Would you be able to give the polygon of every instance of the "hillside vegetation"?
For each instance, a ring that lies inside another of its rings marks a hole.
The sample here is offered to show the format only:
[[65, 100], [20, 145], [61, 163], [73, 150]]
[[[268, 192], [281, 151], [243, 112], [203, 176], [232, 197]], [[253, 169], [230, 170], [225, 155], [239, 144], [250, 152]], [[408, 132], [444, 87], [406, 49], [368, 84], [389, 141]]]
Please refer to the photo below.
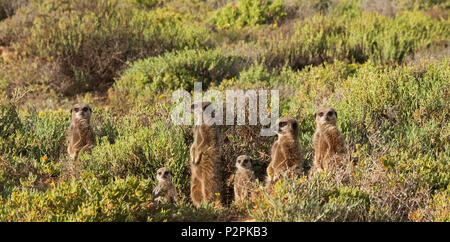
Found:
[[[450, 221], [450, 39], [450, 1], [440, 0], [238, 0], [232, 1], [154, 0], [1, 0], [0, 5], [0, 221], [382, 221]], [[270, 161], [270, 149], [275, 137], [260, 137], [259, 126], [220, 126], [223, 141], [224, 182], [222, 207], [215, 203], [205, 204], [199, 209], [194, 208], [189, 199], [189, 147], [193, 141], [192, 126], [171, 124], [172, 93], [180, 88], [193, 91], [194, 82], [201, 82], [204, 90], [255, 89], [280, 90], [280, 116], [290, 116], [298, 119], [300, 131], [299, 141], [306, 159], [305, 170], [309, 172], [314, 155], [312, 139], [315, 130], [314, 111], [321, 106], [333, 106], [338, 112], [338, 126], [346, 141], [345, 166], [329, 173], [308, 173], [297, 179], [286, 179], [277, 183], [272, 194], [268, 194], [264, 187], [265, 170]], [[92, 152], [80, 155], [81, 165], [74, 168], [67, 154], [66, 130], [70, 122], [70, 108], [74, 102], [87, 102], [94, 110], [92, 119], [97, 145]], [[253, 198], [239, 205], [232, 202], [232, 186], [235, 158], [241, 154], [250, 155], [260, 183]], [[178, 205], [153, 203], [151, 192], [156, 184], [155, 171], [164, 165], [172, 170], [175, 184], [182, 199]]]

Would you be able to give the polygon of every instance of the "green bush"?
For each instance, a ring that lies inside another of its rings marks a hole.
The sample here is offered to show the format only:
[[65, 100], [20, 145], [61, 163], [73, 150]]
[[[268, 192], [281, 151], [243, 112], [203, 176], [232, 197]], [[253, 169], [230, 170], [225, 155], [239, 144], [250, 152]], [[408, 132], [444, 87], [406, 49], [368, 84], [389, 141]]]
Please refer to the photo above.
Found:
[[148, 100], [144, 102], [148, 102], [154, 99], [155, 95], [160, 95], [165, 92], [180, 89], [191, 91], [194, 86], [194, 82], [202, 82], [204, 89], [213, 83], [218, 84], [224, 79], [236, 76], [245, 65], [245, 59], [237, 55], [225, 53], [218, 49], [214, 50], [188, 50], [173, 52], [157, 57], [153, 57], [143, 60], [135, 61], [124, 73], [120, 80], [116, 82], [110, 96], [113, 102], [122, 104], [131, 103], [138, 103], [138, 100]]
[[248, 26], [255, 26], [260, 24], [271, 23], [276, 22], [286, 15], [286, 12], [284, 10], [284, 2], [277, 0], [273, 1], [269, 0], [239, 0], [237, 4], [235, 3], [229, 4], [224, 7], [216, 12], [211, 21], [216, 27], [220, 29], [235, 28], [240, 28]]
[[165, 166], [171, 169], [174, 175], [174, 181], [181, 190], [185, 190], [188, 188], [189, 180], [187, 176], [186, 164], [188, 163], [189, 153], [184, 137], [184, 132], [181, 127], [177, 126], [170, 127], [163, 121], [151, 123], [150, 127], [143, 127], [137, 128], [118, 136], [112, 144], [104, 137], [92, 151], [92, 155], [86, 154], [82, 155], [81, 160], [83, 161], [86, 170], [95, 172], [99, 177], [104, 178], [120, 177], [124, 178], [130, 175], [146, 178], [151, 178], [152, 182], [156, 180], [156, 171], [161, 167]]
[[117, 179], [112, 182], [107, 184], [103, 184], [94, 177], [88, 177], [78, 180], [73, 180], [52, 185], [53, 188], [44, 192], [40, 192], [34, 189], [25, 188], [21, 189], [15, 189], [8, 200], [4, 203], [0, 203], [0, 220], [3, 221], [112, 221], [145, 221], [149, 213], [151, 204], [151, 191], [147, 180], [140, 180], [131, 176], [124, 179]]
[[274, 192], [270, 194], [264, 191], [259, 198], [253, 200], [249, 208], [249, 215], [259, 221], [281, 221], [290, 222], [295, 221], [299, 222], [312, 221], [316, 222], [323, 221], [364, 221], [368, 219], [369, 215], [370, 200], [369, 195], [355, 187], [341, 186], [336, 185], [328, 176], [323, 175], [319, 175], [308, 178], [304, 177], [297, 180], [286, 180], [277, 182], [274, 186]]
[[[118, 72], [124, 67], [126, 62], [139, 58], [158, 55], [168, 50], [199, 47], [207, 45], [208, 39], [208, 32], [198, 24], [192, 24], [186, 25], [185, 22], [190, 20], [190, 16], [163, 9], [157, 9], [150, 11], [138, 10], [125, 2], [104, 0], [94, 2], [85, 0], [63, 1], [46, 0], [32, 3], [20, 12], [9, 21], [4, 22], [0, 28], [0, 40], [8, 45], [12, 44], [17, 49], [21, 50], [21, 55], [31, 57], [36, 56], [45, 61], [58, 63], [60, 75], [68, 76], [70, 82], [60, 90], [67, 94], [75, 94], [81, 91], [89, 91], [103, 89], [113, 82]], [[31, 15], [22, 20], [17, 20], [25, 14]], [[24, 29], [17, 33], [15, 28]]]
[[21, 7], [27, 4], [28, 4], [29, 0], [2, 0], [4, 1], [0, 2], [0, 21], [15, 14], [16, 11]]
[[341, 15], [332, 14], [324, 16], [320, 15], [296, 23], [294, 33], [287, 38], [281, 33], [274, 39], [261, 44], [268, 49], [264, 55], [266, 63], [272, 66], [279, 66], [288, 63], [291, 67], [300, 68], [312, 64], [316, 65], [325, 62], [331, 62], [335, 60], [347, 60], [361, 63], [369, 60], [376, 64], [399, 63], [405, 61], [406, 57], [423, 48], [438, 44], [443, 41], [448, 43], [449, 35], [447, 30], [450, 26], [447, 20], [435, 20], [421, 12], [405, 12], [392, 19], [375, 13], [366, 13], [359, 10], [350, 15], [345, 14]]

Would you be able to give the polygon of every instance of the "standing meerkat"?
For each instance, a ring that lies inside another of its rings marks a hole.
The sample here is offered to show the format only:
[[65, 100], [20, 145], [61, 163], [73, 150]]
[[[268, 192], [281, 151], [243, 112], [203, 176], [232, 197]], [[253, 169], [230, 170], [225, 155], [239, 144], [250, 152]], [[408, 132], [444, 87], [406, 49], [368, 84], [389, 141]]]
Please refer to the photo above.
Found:
[[344, 143], [341, 135], [339, 131], [336, 126], [337, 118], [337, 113], [335, 109], [328, 107], [322, 107], [317, 110], [315, 114], [316, 126], [316, 130], [313, 139], [313, 143], [315, 152], [314, 163], [315, 169], [318, 171], [328, 171], [330, 168], [330, 166], [340, 163], [341, 159], [340, 155], [344, 152]]
[[255, 181], [255, 176], [252, 167], [251, 159], [246, 155], [242, 155], [237, 158], [236, 163], [236, 167], [237, 169], [235, 173], [234, 182], [234, 198], [237, 203], [241, 203], [250, 196], [253, 190], [253, 186]]
[[194, 141], [190, 149], [191, 184], [191, 199], [195, 207], [199, 207], [202, 202], [211, 202], [215, 201], [217, 196], [221, 194], [220, 158], [220, 154], [218, 144], [218, 132], [214, 124], [208, 124], [209, 119], [204, 114], [205, 109], [212, 104], [209, 102], [202, 102], [198, 103], [194, 103], [191, 107], [192, 110], [200, 109], [202, 116], [202, 124], [194, 126]]
[[153, 196], [154, 200], [158, 203], [164, 203], [169, 202], [177, 204], [178, 202], [178, 195], [175, 187], [172, 182], [172, 173], [168, 168], [164, 167], [157, 170], [157, 177], [158, 185], [154, 188], [153, 192]]
[[298, 141], [298, 123], [295, 119], [291, 118], [281, 118], [277, 120], [277, 128], [278, 140], [275, 141], [272, 147], [271, 154], [271, 161], [267, 169], [267, 184], [270, 188], [273, 183], [280, 179], [283, 175], [285, 173], [290, 176], [302, 174], [303, 170], [303, 158]]
[[69, 127], [67, 132], [67, 136], [69, 141], [68, 151], [70, 158], [76, 161], [80, 153], [84, 151], [90, 151], [95, 145], [95, 136], [93, 132], [92, 128], [90, 124], [90, 120], [92, 113], [92, 109], [88, 105], [83, 103], [78, 103], [80, 104], [75, 104], [71, 110], [72, 118], [71, 123]]

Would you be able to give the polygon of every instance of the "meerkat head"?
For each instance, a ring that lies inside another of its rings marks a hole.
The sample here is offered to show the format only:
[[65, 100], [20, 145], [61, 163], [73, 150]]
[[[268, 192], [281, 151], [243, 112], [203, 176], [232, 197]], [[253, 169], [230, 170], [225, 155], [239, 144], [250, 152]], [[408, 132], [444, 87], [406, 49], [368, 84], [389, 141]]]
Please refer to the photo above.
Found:
[[[191, 105], [191, 109], [194, 113], [197, 112], [202, 112], [203, 122], [206, 122], [207, 117], [205, 117], [204, 113], [207, 107], [211, 105], [212, 103], [208, 101], [203, 101], [199, 102], [195, 102]], [[215, 114], [213, 113], [209, 116], [213, 116]]]
[[315, 117], [317, 125], [322, 125], [329, 124], [336, 125], [337, 119], [337, 113], [334, 108], [328, 107], [322, 107], [317, 110], [315, 114]]
[[164, 181], [168, 181], [170, 182], [172, 178], [172, 173], [168, 168], [164, 167], [157, 170], [157, 179], [159, 182]]
[[83, 120], [87, 120], [89, 123], [92, 112], [92, 110], [87, 104], [81, 103], [77, 103], [79, 104], [75, 104], [71, 110], [72, 118], [72, 120], [78, 120], [76, 121]]
[[236, 163], [236, 167], [239, 169], [243, 168], [244, 169], [251, 169], [252, 167], [252, 163], [250, 157], [249, 157], [246, 155], [241, 155], [237, 158]]
[[288, 134], [293, 134], [296, 138], [298, 134], [298, 123], [295, 119], [291, 118], [279, 118], [276, 123], [276, 126], [274, 127], [277, 127], [276, 133], [280, 136]]

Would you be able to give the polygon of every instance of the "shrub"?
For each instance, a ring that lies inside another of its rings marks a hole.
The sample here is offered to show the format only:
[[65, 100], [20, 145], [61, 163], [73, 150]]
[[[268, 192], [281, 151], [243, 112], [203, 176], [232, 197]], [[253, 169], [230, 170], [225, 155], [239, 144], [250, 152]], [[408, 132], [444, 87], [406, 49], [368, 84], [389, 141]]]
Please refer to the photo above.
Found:
[[355, 187], [337, 185], [328, 177], [324, 175], [320, 175], [309, 178], [304, 177], [295, 181], [290, 179], [277, 182], [274, 186], [273, 194], [269, 194], [264, 191], [258, 198], [252, 199], [252, 203], [249, 209], [249, 215], [259, 221], [295, 221], [299, 222], [308, 221], [362, 221], [367, 219], [369, 214], [370, 200], [369, 195]]
[[365, 13], [360, 10], [347, 14], [340, 15], [332, 14], [324, 16], [318, 14], [312, 18], [296, 23], [294, 33], [287, 37], [280, 33], [274, 36], [271, 41], [260, 43], [268, 49], [263, 55], [268, 65], [275, 67], [286, 64], [296, 69], [312, 64], [316, 65], [325, 62], [331, 62], [335, 60], [347, 60], [361, 63], [370, 60], [376, 64], [397, 63], [402, 63], [408, 55], [418, 50], [447, 41], [449, 36], [448, 34], [449, 22], [445, 20], [435, 20], [421, 12], [405, 12], [394, 18], [390, 18], [374, 13]]
[[0, 2], [0, 21], [15, 14], [15, 13], [20, 7], [25, 5], [28, 4], [29, 0], [2, 0], [4, 1]]
[[[149, 58], [144, 60], [140, 60], [132, 64], [130, 68], [126, 70], [120, 80], [116, 82], [110, 94], [113, 103], [136, 103], [141, 100], [152, 100], [155, 95], [159, 95], [165, 92], [179, 89], [192, 90], [195, 82], [202, 82], [202, 88], [206, 88], [213, 83], [218, 84], [224, 79], [235, 76], [245, 65], [245, 59], [239, 56], [225, 53], [218, 49], [213, 50], [187, 50], [168, 53], [162, 56]], [[131, 96], [135, 99], [130, 99]]]
[[170, 127], [163, 121], [153, 123], [150, 127], [143, 127], [137, 128], [129, 133], [125, 133], [117, 137], [112, 145], [105, 137], [101, 139], [98, 145], [92, 151], [92, 155], [86, 154], [81, 156], [85, 169], [95, 173], [99, 177], [105, 179], [116, 177], [120, 177], [124, 178], [130, 175], [145, 178], [150, 178], [154, 182], [157, 169], [165, 166], [172, 170], [174, 177], [174, 181], [180, 190], [185, 191], [189, 183], [187, 176], [186, 165], [189, 157], [187, 145], [185, 143], [183, 131], [179, 126]]
[[65, 155], [66, 141], [66, 131], [70, 121], [70, 116], [67, 111], [59, 110], [54, 111], [47, 111], [33, 112], [28, 115], [26, 115], [22, 118], [23, 122], [22, 130], [16, 133], [15, 140], [15, 144], [10, 151], [13, 154], [24, 155], [38, 159], [45, 157], [52, 161], [57, 161], [63, 153]]
[[80, 180], [72, 180], [56, 184], [52, 184], [52, 188], [44, 192], [40, 192], [34, 189], [15, 189], [8, 200], [4, 203], [0, 203], [0, 220], [3, 221], [112, 221], [145, 221], [151, 206], [151, 192], [147, 180], [139, 180], [131, 176], [124, 179], [117, 179], [112, 182], [107, 184], [103, 184], [94, 177], [87, 176]]
[[[197, 24], [184, 25], [184, 21], [189, 19], [189, 16], [169, 11], [165, 9], [158, 9], [150, 11], [139, 10], [119, 1], [97, 1], [77, 0], [70, 3], [51, 0], [32, 3], [14, 18], [2, 24], [0, 31], [0, 40], [8, 45], [13, 44], [16, 49], [20, 49], [23, 56], [39, 58], [49, 62], [56, 62], [60, 67], [60, 73], [70, 78], [71, 83], [60, 90], [67, 94], [75, 94], [81, 91], [105, 90], [127, 61], [132, 61], [138, 58], [157, 55], [169, 50], [190, 47], [200, 47], [208, 44], [208, 35], [207, 31]], [[17, 33], [13, 28], [19, 28], [24, 30]], [[21, 20], [16, 18], [24, 18], [23, 14], [31, 15]]]
[[287, 14], [284, 10], [284, 5], [283, 1], [275, 0], [276, 1], [266, 0], [239, 0], [237, 4], [229, 4], [224, 7], [216, 12], [212, 19], [212, 23], [219, 29], [236, 28], [240, 28], [248, 26], [255, 26], [261, 24], [276, 22]]

